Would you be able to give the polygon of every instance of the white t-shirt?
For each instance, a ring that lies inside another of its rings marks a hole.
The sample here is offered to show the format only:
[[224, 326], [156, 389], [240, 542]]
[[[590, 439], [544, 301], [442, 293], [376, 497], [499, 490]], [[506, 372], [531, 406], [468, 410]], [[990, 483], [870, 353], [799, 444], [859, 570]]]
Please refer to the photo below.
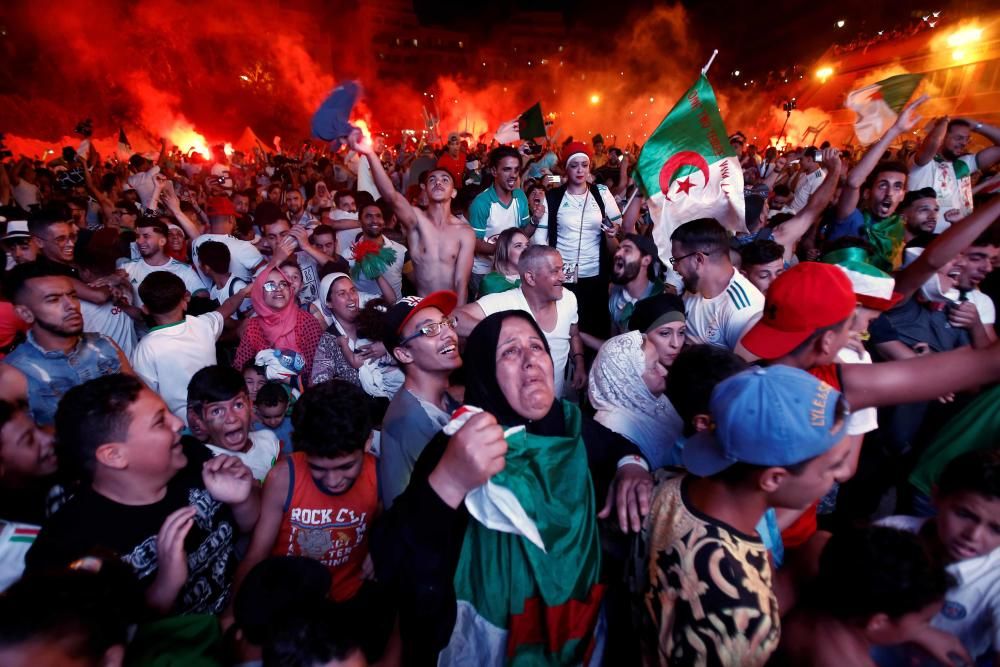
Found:
[[134, 173], [128, 177], [127, 182], [136, 191], [139, 196], [141, 204], [145, 209], [150, 209], [154, 208], [152, 200], [152, 196], [155, 190], [156, 182], [155, 176], [160, 173], [160, 167], [155, 165], [148, 170]]
[[229, 249], [231, 256], [229, 272], [248, 283], [252, 280], [254, 269], [263, 261], [263, 257], [258, 249], [250, 242], [241, 240], [229, 235], [215, 234], [203, 234], [195, 239], [192, 243], [192, 263], [207, 290], [212, 284], [212, 281], [200, 271], [198, 256], [198, 247], [203, 243], [210, 241], [223, 242]]
[[798, 180], [794, 194], [793, 200], [790, 205], [791, 211], [796, 213], [802, 210], [807, 204], [810, 198], [819, 188], [826, 176], [826, 172], [820, 168], [810, 174], [803, 174]]
[[228, 455], [237, 457], [250, 469], [255, 480], [263, 482], [270, 470], [274, 465], [280, 452], [280, 441], [272, 430], [249, 431], [248, 436], [252, 444], [248, 452], [237, 452], [210, 444], [204, 445], [211, 451], [213, 456]]
[[30, 207], [39, 204], [39, 190], [38, 186], [23, 179], [20, 179], [17, 185], [12, 186], [12, 192], [17, 205], [22, 209], [26, 211], [30, 210]]
[[[564, 287], [562, 298], [556, 302], [557, 314], [557, 321], [554, 329], [550, 332], [543, 330], [551, 351], [555, 376], [555, 390], [557, 398], [562, 396], [570, 349], [570, 331], [572, 326], [578, 324], [578, 306], [575, 294]], [[521, 289], [517, 288], [500, 293], [489, 294], [476, 301], [487, 316], [497, 312], [509, 310], [519, 310], [532, 313]]]
[[961, 210], [961, 218], [969, 215], [973, 209], [971, 174], [980, 170], [975, 154], [967, 154], [958, 159], [968, 167], [969, 175], [961, 179], [956, 178], [955, 168], [950, 161], [934, 159], [922, 166], [914, 166], [910, 171], [907, 178], [907, 189], [911, 191], [929, 187], [935, 190], [940, 209], [940, 213], [934, 233], [939, 234], [946, 230], [952, 224], [945, 219], [945, 214], [951, 210]]
[[[233, 295], [246, 287], [248, 283], [231, 274], [225, 285], [221, 288], [217, 288], [213, 283], [209, 290], [209, 296], [221, 305]], [[238, 319], [238, 313], [245, 313], [253, 307], [250, 298], [245, 298], [237, 310], [239, 312], [234, 312], [230, 319]]]
[[142, 257], [136, 260], [127, 260], [120, 264], [119, 268], [129, 276], [133, 291], [132, 303], [138, 307], [142, 307], [143, 303], [138, 290], [142, 282], [149, 274], [159, 271], [166, 271], [177, 275], [183, 282], [187, 291], [193, 293], [206, 290], [198, 275], [191, 266], [172, 258], [162, 266], [155, 266], [147, 263]]
[[82, 315], [84, 319], [84, 331], [100, 333], [112, 339], [119, 347], [127, 358], [131, 358], [137, 342], [137, 337], [133, 320], [126, 312], [110, 301], [103, 304], [97, 304], [81, 299], [80, 302]]
[[[396, 254], [395, 261], [385, 271], [384, 276], [392, 288], [397, 299], [402, 298], [402, 276], [407, 248], [383, 235], [383, 247], [387, 246], [393, 249]], [[371, 298], [381, 298], [382, 294], [376, 280], [368, 280], [362, 273], [354, 283], [359, 292], [364, 294]], [[340, 247], [340, 255], [348, 261], [349, 265], [353, 268], [356, 263], [352, 257], [351, 246], [355, 241], [357, 236], [361, 234], [361, 230], [349, 230], [356, 233], [350, 237], [350, 242], [345, 246]]]
[[996, 323], [996, 312], [995, 305], [992, 299], [977, 288], [969, 292], [967, 296], [969, 300], [976, 305], [981, 320], [984, 325], [991, 325]]
[[761, 316], [765, 299], [764, 295], [746, 278], [733, 268], [733, 276], [724, 291], [713, 299], [707, 299], [697, 294], [686, 292], [683, 297], [686, 313], [687, 339], [692, 344], [709, 344], [734, 350], [744, 334]]
[[[557, 216], [558, 235], [557, 240], [557, 248], [562, 256], [565, 265], [570, 266], [576, 264], [579, 256], [578, 278], [596, 277], [599, 273], [600, 244], [605, 242], [601, 224], [602, 218], [599, 206], [588, 190], [585, 194], [576, 195], [566, 192], [561, 202]], [[612, 223], [620, 225], [622, 214], [613, 196], [604, 185], [597, 186], [605, 206], [605, 213]], [[543, 200], [546, 208], [542, 221], [548, 220], [547, 200]], [[547, 235], [543, 243], [548, 243]], [[583, 225], [581, 232], [581, 218]]]
[[[858, 410], [852, 411], [848, 419], [847, 431], [849, 435], [862, 435], [878, 429], [877, 408], [869, 407]], [[866, 349], [860, 356], [856, 351], [845, 347], [838, 352], [837, 361], [842, 363], [853, 364], [872, 364], [872, 358]]]
[[187, 387], [192, 377], [198, 370], [217, 363], [215, 343], [223, 330], [224, 320], [220, 313], [214, 311], [196, 317], [187, 315], [184, 320], [176, 323], [152, 328], [137, 345], [131, 358], [132, 367], [140, 378], [154, 391], [160, 394], [172, 413], [187, 423]]
[[[931, 626], [955, 635], [970, 653], [974, 660], [987, 653], [1000, 652], [1000, 549], [995, 549], [992, 553], [950, 564], [945, 569], [956, 579], [956, 585], [946, 592], [944, 605], [931, 621]], [[919, 532], [928, 519], [908, 516], [891, 516], [876, 522], [881, 525], [915, 533]]]

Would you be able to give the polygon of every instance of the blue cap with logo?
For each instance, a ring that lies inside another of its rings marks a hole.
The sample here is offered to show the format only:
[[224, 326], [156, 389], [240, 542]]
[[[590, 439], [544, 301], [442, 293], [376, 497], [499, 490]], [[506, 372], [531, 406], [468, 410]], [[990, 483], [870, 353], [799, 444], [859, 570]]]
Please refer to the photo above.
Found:
[[687, 441], [683, 451], [683, 463], [690, 472], [703, 477], [717, 474], [737, 462], [761, 466], [791, 466], [808, 460], [826, 452], [844, 436], [847, 410], [839, 391], [805, 371], [784, 365], [777, 365], [766, 368], [753, 368], [726, 379], [715, 388], [710, 399], [710, 411], [715, 424], [715, 431], [700, 433]]

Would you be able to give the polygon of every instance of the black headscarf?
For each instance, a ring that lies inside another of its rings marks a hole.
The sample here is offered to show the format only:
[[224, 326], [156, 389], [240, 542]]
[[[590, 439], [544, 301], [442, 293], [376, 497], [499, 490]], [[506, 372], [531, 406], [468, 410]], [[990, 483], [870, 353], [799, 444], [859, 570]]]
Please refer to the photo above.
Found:
[[515, 317], [528, 322], [542, 340], [547, 354], [551, 357], [549, 345], [544, 333], [529, 312], [517, 310], [508, 310], [489, 315], [476, 326], [468, 337], [463, 359], [467, 381], [465, 395], [465, 403], [492, 413], [503, 427], [525, 425], [529, 433], [547, 436], [561, 435], [565, 429], [564, 418], [561, 401], [556, 397], [548, 414], [540, 420], [532, 422], [513, 410], [496, 380], [496, 355], [502, 325], [507, 319]]

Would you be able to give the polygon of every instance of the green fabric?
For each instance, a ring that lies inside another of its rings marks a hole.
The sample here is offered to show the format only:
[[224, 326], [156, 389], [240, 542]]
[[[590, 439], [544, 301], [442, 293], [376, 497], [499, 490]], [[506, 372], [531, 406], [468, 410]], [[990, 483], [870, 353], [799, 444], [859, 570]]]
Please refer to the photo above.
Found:
[[[702, 75], [691, 88], [677, 103], [647, 140], [640, 154], [635, 175], [636, 180], [646, 196], [661, 192], [661, 172], [668, 161], [686, 153], [696, 153], [710, 165], [727, 157], [735, 157], [735, 153], [729, 142], [714, 92], [706, 77]], [[697, 171], [699, 167], [688, 160], [673, 173], [666, 177], [672, 182]]]
[[484, 276], [480, 283], [479, 294], [480, 297], [490, 294], [505, 292], [516, 288], [520, 286], [521, 282], [520, 277], [513, 282], [509, 281], [504, 275], [494, 271]]
[[520, 115], [518, 121], [519, 135], [521, 139], [528, 140], [546, 136], [546, 132], [540, 102], [537, 103]]
[[125, 664], [130, 667], [220, 667], [226, 663], [222, 660], [221, 633], [217, 619], [214, 615], [202, 614], [169, 617], [138, 626], [134, 639], [129, 643]]
[[863, 216], [866, 239], [876, 250], [876, 255], [870, 258], [870, 263], [888, 273], [894, 272], [902, 263], [902, 255], [905, 244], [905, 228], [902, 218], [898, 213], [880, 220], [875, 219], [869, 211], [864, 211]]
[[396, 250], [386, 245], [377, 253], [369, 253], [365, 255], [351, 267], [351, 275], [354, 280], [358, 280], [362, 274], [369, 280], [375, 280], [385, 272], [396, 260]]
[[1000, 443], [1000, 411], [997, 407], [1000, 396], [1000, 384], [984, 392], [946, 424], [926, 449], [909, 477], [909, 483], [926, 495], [930, 495], [941, 473], [947, 464], [960, 455], [972, 451], [994, 447], [996, 443]]
[[922, 79], [924, 74], [901, 74], [886, 79], [877, 83], [880, 88], [880, 92], [887, 105], [898, 114], [903, 108]]
[[[515, 493], [527, 515], [535, 522], [546, 548], [544, 552], [522, 536], [491, 530], [474, 520], [469, 521], [454, 582], [457, 599], [468, 601], [486, 621], [501, 629], [508, 629], [510, 617], [523, 612], [527, 598], [538, 598], [545, 607], [553, 608], [573, 600], [587, 600], [598, 580], [601, 560], [593, 486], [581, 433], [582, 416], [578, 406], [563, 400], [567, 436], [561, 437], [540, 437], [521, 431], [507, 438], [508, 450], [505, 469], [491, 480]], [[586, 647], [583, 641], [573, 640], [560, 648], [555, 655], [537, 646], [518, 646], [510, 664], [567, 664], [579, 662]]]
[[936, 156], [934, 161], [941, 162], [948, 162], [953, 168], [956, 178], [956, 180], [961, 181], [962, 179], [971, 177], [971, 171], [967, 163], [963, 160], [961, 158], [949, 161], [940, 156]]

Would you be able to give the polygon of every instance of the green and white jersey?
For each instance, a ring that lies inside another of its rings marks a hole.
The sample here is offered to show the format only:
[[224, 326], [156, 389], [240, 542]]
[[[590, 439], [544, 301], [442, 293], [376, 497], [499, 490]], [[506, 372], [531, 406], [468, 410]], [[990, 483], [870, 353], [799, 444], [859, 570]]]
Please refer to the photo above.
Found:
[[[500, 202], [494, 186], [483, 191], [473, 200], [469, 210], [469, 222], [478, 239], [493, 243], [501, 232], [512, 227], [523, 228], [530, 223], [529, 206], [524, 192], [519, 188], [514, 190], [511, 202], [507, 206]], [[477, 254], [474, 259], [473, 273], [484, 275], [492, 271], [492, 257]]]

